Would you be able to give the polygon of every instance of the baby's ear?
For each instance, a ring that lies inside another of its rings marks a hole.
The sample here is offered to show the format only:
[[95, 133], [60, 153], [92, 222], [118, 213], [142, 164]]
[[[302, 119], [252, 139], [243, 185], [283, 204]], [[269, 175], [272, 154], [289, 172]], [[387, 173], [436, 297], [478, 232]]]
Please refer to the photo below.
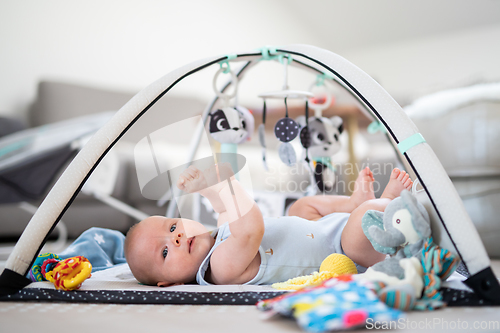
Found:
[[163, 282], [159, 282], [158, 281], [157, 286], [162, 287], [166, 287], [178, 285], [182, 285], [185, 283], [175, 283]]

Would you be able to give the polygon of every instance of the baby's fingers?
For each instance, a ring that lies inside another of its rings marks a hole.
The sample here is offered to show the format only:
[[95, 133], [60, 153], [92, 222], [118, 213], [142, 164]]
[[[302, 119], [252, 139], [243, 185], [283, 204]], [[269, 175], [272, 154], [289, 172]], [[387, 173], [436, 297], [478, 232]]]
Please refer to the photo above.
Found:
[[190, 177], [191, 181], [193, 179], [197, 179], [199, 175], [199, 170], [194, 166], [189, 166], [185, 171], [186, 175], [190, 175], [187, 177]]
[[177, 183], [177, 187], [182, 190], [185, 188], [185, 184], [186, 180], [183, 176], [180, 176], [178, 181]]

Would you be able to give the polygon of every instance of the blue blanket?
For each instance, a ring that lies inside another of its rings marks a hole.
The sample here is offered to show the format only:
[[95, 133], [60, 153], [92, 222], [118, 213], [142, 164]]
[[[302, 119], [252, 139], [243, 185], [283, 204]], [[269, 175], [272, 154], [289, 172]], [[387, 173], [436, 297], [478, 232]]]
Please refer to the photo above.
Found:
[[124, 244], [125, 236], [119, 231], [109, 229], [93, 227], [84, 232], [66, 249], [62, 253], [58, 254], [60, 258], [64, 259], [76, 256], [83, 256], [87, 258], [92, 265], [92, 272], [99, 271], [126, 262], [124, 254]]

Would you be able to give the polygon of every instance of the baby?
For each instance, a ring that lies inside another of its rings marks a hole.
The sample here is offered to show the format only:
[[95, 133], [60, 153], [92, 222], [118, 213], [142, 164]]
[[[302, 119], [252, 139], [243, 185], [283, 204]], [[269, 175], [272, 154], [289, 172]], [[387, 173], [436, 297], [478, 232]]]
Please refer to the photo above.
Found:
[[299, 199], [290, 208], [287, 217], [263, 219], [260, 209], [232, 175], [230, 166], [222, 163], [202, 172], [192, 165], [182, 173], [177, 184], [178, 188], [188, 193], [197, 192], [208, 199], [219, 216], [217, 230], [210, 232], [199, 222], [181, 218], [168, 218], [160, 216], [152, 216], [133, 226], [127, 234], [125, 242], [125, 256], [132, 272], [138, 281], [147, 285], [167, 286], [195, 282], [202, 284], [270, 284], [317, 271], [323, 259], [333, 252], [345, 254], [355, 262], [360, 270], [383, 260], [386, 255], [376, 252], [362, 231], [361, 220], [367, 210], [384, 211], [388, 203], [399, 195], [401, 191], [412, 187], [412, 182], [407, 173], [396, 168], [392, 171], [389, 182], [380, 198], [375, 198], [373, 187], [374, 177], [368, 166], [361, 171], [355, 182], [355, 188], [351, 196], [312, 196]]

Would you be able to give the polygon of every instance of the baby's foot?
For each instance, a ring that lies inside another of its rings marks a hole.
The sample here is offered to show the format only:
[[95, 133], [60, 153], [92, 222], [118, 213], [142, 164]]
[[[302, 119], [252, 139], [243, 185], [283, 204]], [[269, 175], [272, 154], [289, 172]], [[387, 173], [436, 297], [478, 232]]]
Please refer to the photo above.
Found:
[[394, 168], [391, 174], [390, 179], [380, 198], [396, 199], [395, 198], [400, 196], [401, 191], [405, 189], [411, 190], [413, 183], [410, 178], [408, 174], [404, 171], [397, 169], [399, 168]]
[[375, 199], [374, 191], [373, 186], [374, 179], [373, 174], [369, 168], [369, 167], [364, 168], [366, 169], [361, 170], [355, 182], [355, 186], [351, 198], [353, 204], [355, 209], [364, 202], [368, 200]]
[[177, 187], [181, 190], [186, 191], [184, 192], [191, 193], [198, 192], [208, 187], [207, 182], [202, 172], [194, 166], [192, 165], [185, 170], [181, 174], [177, 183]]

